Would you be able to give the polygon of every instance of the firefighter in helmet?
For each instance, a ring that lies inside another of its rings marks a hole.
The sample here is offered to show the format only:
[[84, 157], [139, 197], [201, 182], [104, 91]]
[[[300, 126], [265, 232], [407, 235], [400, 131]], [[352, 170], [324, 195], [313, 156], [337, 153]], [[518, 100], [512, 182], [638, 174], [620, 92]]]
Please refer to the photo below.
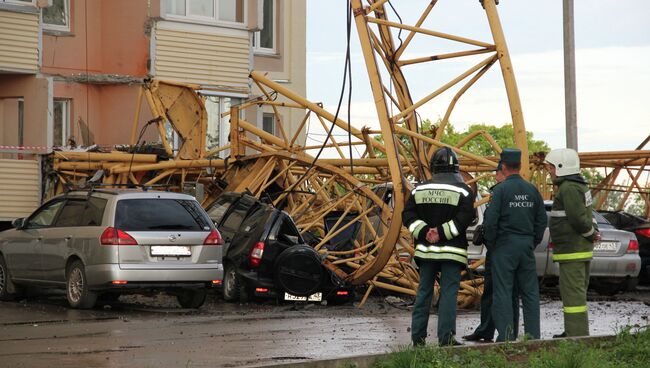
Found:
[[576, 151], [568, 148], [552, 150], [545, 159], [546, 168], [550, 173], [557, 188], [550, 215], [550, 232], [551, 240], [555, 246], [553, 250], [553, 261], [559, 263], [560, 277], [560, 292], [563, 305], [565, 331], [561, 334], [553, 337], [576, 336], [589, 336], [588, 316], [586, 294], [589, 282], [590, 262], [593, 255], [593, 244], [600, 240], [600, 234], [592, 213], [592, 198], [586, 182], [580, 173], [580, 164], [579, 157]]
[[427, 329], [436, 276], [440, 273], [440, 290], [437, 333], [439, 345], [461, 345], [455, 340], [456, 302], [462, 270], [467, 265], [467, 248], [466, 229], [474, 219], [475, 213], [473, 206], [475, 195], [459, 174], [458, 158], [451, 148], [444, 147], [437, 150], [431, 158], [430, 167], [433, 175], [431, 180], [416, 186], [407, 201], [403, 214], [403, 223], [413, 235], [415, 246], [414, 258], [419, 268], [420, 279], [412, 314], [411, 338], [415, 346], [424, 344], [427, 336]]

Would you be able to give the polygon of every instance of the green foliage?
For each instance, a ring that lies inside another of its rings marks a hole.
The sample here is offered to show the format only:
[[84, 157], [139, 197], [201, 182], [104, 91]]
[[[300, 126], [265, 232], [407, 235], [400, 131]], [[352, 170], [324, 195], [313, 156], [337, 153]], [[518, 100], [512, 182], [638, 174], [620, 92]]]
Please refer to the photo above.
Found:
[[622, 330], [615, 339], [602, 342], [589, 343], [572, 341], [559, 341], [555, 345], [537, 350], [537, 346], [524, 343], [518, 344], [507, 344], [486, 350], [470, 349], [455, 350], [438, 348], [431, 346], [419, 348], [408, 348], [392, 354], [376, 363], [375, 368], [413, 368], [418, 367], [439, 368], [445, 367], [455, 368], [478, 367], [493, 368], [512, 367], [551, 368], [589, 368], [593, 367], [606, 368], [647, 368], [650, 355], [650, 328], [646, 327], [633, 329], [629, 327]]
[[[514, 129], [512, 125], [508, 124], [498, 127], [494, 125], [482, 124], [474, 124], [469, 126], [466, 132], [461, 132], [457, 131], [452, 124], [448, 124], [445, 129], [445, 133], [441, 138], [441, 142], [454, 146], [468, 135], [477, 131], [484, 131], [490, 134], [502, 148], [515, 147]], [[464, 146], [463, 149], [471, 153], [483, 156], [492, 156], [497, 154], [493, 148], [484, 137], [476, 137]], [[533, 132], [527, 132], [527, 136], [528, 148], [530, 153], [543, 152], [549, 152], [550, 148], [545, 141], [533, 139]]]
[[[494, 125], [482, 124], [474, 124], [469, 126], [467, 130], [463, 132], [457, 131], [453, 124], [450, 123], [445, 126], [445, 133], [441, 138], [441, 142], [454, 146], [471, 133], [478, 131], [484, 131], [490, 134], [502, 148], [509, 147], [515, 147], [514, 129], [512, 125], [508, 124], [498, 127]], [[469, 152], [482, 156], [494, 156], [496, 153], [488, 141], [483, 137], [476, 137], [464, 146], [463, 149]], [[534, 140], [532, 132], [527, 132], [527, 136], [529, 152], [548, 152], [550, 149], [547, 143], [541, 140]], [[420, 131], [428, 136], [432, 136], [431, 132], [439, 126], [441, 122], [440, 118], [434, 125], [429, 119], [425, 119], [421, 124]], [[409, 138], [401, 135], [399, 139], [405, 143], [408, 148], [412, 146]], [[382, 143], [383, 139], [382, 135], [377, 135], [373, 138]], [[377, 151], [378, 158], [386, 156]]]

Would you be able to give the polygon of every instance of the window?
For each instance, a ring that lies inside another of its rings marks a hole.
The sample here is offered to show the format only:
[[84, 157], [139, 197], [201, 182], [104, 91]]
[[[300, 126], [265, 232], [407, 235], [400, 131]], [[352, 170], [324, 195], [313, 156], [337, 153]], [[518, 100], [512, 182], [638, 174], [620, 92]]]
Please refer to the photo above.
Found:
[[232, 203], [228, 198], [224, 201], [218, 201], [208, 209], [208, 214], [215, 224], [219, 224], [223, 218], [223, 217], [232, 204]]
[[68, 227], [77, 226], [80, 224], [83, 214], [85, 206], [85, 200], [68, 200], [63, 207], [60, 214], [57, 218], [54, 226], [59, 227]]
[[211, 228], [209, 220], [196, 201], [169, 199], [130, 199], [118, 201], [115, 216], [115, 227], [127, 231], [160, 231], [164, 230], [187, 231], [205, 231]]
[[[221, 117], [221, 114], [229, 111], [231, 106], [241, 104], [242, 100], [241, 98], [207, 95], [209, 96], [205, 96], [205, 105], [208, 118], [208, 122], [206, 136], [206, 150], [210, 150], [228, 144], [230, 129], [230, 116]], [[224, 158], [229, 155], [229, 150], [225, 150], [218, 153], [219, 157]]]
[[101, 226], [104, 212], [107, 200], [99, 198], [95, 198], [91, 197], [87, 202], [82, 217], [80, 226]]
[[263, 30], [256, 32], [253, 41], [254, 49], [259, 53], [263, 53], [276, 54], [276, 40], [275, 42], [276, 34], [276, 0], [264, 0], [263, 9]]
[[224, 238], [225, 242], [230, 242], [234, 237], [239, 229], [242, 223], [246, 218], [249, 211], [251, 209], [250, 206], [244, 203], [238, 202], [234, 209], [229, 212], [219, 228], [219, 230]]
[[67, 133], [69, 125], [69, 100], [59, 99], [55, 99], [53, 105], [53, 146], [63, 146], [67, 144]]
[[56, 200], [45, 205], [34, 214], [29, 220], [26, 228], [38, 228], [47, 227], [51, 226], [60, 208], [63, 203], [63, 200]]
[[34, 5], [36, 2], [36, 0], [0, 0], [0, 4], [2, 3], [6, 3], [24, 5]]
[[69, 0], [53, 0], [52, 5], [42, 10], [43, 26], [45, 29], [63, 31], [70, 31], [69, 18]]
[[263, 116], [263, 130], [271, 134], [275, 134], [275, 115], [271, 113], [264, 113]]
[[163, 0], [163, 14], [171, 19], [177, 19], [201, 22], [217, 22], [236, 23], [243, 24], [245, 11], [244, 6], [244, 0]]

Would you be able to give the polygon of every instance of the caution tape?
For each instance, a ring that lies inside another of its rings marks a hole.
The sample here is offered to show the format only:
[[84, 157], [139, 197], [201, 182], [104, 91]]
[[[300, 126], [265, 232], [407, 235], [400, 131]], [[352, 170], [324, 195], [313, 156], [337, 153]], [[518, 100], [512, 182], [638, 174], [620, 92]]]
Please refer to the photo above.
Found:
[[0, 149], [21, 150], [45, 150], [60, 149], [64, 147], [58, 146], [54, 146], [50, 147], [46, 146], [18, 146], [0, 145]]

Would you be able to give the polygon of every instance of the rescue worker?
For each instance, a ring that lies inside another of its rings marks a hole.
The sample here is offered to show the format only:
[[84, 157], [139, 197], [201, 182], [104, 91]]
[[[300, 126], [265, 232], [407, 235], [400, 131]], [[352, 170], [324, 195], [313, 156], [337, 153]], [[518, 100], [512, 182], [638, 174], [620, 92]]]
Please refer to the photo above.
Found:
[[440, 290], [437, 333], [439, 346], [461, 345], [455, 338], [456, 304], [462, 269], [467, 266], [467, 248], [466, 229], [476, 216], [473, 206], [475, 195], [459, 174], [459, 167], [457, 155], [448, 146], [437, 150], [433, 155], [429, 166], [433, 174], [431, 180], [416, 187], [407, 201], [403, 214], [403, 223], [413, 235], [415, 246], [415, 260], [419, 268], [420, 280], [412, 315], [411, 337], [414, 346], [425, 344], [436, 275], [440, 273]]
[[515, 330], [513, 322], [513, 293], [516, 286], [522, 300], [524, 316], [524, 332], [534, 339], [540, 339], [540, 321], [539, 290], [534, 253], [534, 248], [542, 239], [547, 224], [547, 220], [542, 197], [534, 186], [519, 175], [521, 163], [521, 151], [517, 149], [504, 149], [501, 154], [500, 163], [505, 180], [494, 189], [489, 207], [486, 211], [484, 223], [486, 245], [491, 251], [491, 273], [493, 281], [493, 295], [492, 316], [498, 333], [497, 342], [514, 340]]
[[[480, 303], [480, 324], [471, 334], [463, 336], [463, 339], [467, 341], [484, 342], [491, 342], [493, 341], [496, 328], [491, 313], [493, 301], [493, 284], [491, 272], [491, 250], [487, 249], [484, 267], [484, 288]], [[517, 292], [513, 292], [513, 323], [514, 329], [512, 338], [516, 339], [518, 334], [519, 314], [519, 300]], [[499, 164], [495, 171], [496, 184], [490, 188], [491, 193], [497, 185], [502, 182], [505, 178], [501, 169], [501, 164]]]
[[559, 263], [560, 278], [560, 293], [563, 304], [565, 332], [553, 337], [578, 336], [588, 336], [589, 332], [586, 296], [589, 280], [590, 264], [593, 254], [593, 243], [600, 240], [600, 234], [592, 213], [592, 197], [585, 180], [580, 174], [580, 164], [579, 157], [576, 151], [571, 149], [557, 149], [551, 151], [546, 157], [545, 161], [547, 169], [551, 174], [554, 183], [557, 187], [550, 216], [550, 232], [551, 240], [555, 246], [553, 250], [553, 261]]

